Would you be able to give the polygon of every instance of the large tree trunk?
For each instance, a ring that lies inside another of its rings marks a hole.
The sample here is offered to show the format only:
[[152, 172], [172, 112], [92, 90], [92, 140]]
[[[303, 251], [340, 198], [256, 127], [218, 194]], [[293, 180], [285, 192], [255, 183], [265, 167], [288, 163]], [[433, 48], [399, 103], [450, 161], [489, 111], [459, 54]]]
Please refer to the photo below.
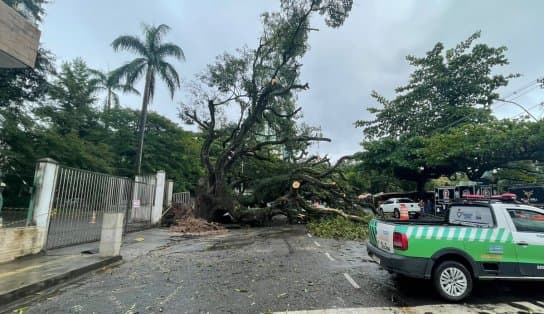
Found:
[[214, 174], [209, 176], [208, 181], [200, 190], [197, 197], [197, 215], [202, 218], [212, 221], [217, 221], [219, 222], [227, 220], [225, 214], [230, 213], [232, 216], [235, 206], [235, 201], [229, 188], [224, 179], [220, 176]]
[[150, 90], [152, 75], [151, 70], [148, 68], [146, 75], [146, 78], [141, 112], [139, 124], [139, 140], [137, 156], [137, 165], [136, 174], [139, 175], [141, 174], [141, 168], [143, 152], [145, 131], [145, 128], [147, 120], [147, 110], [149, 102]]
[[112, 90], [110, 89], [108, 89], [107, 99], [105, 111], [108, 112], [110, 111], [111, 107], [111, 98]]

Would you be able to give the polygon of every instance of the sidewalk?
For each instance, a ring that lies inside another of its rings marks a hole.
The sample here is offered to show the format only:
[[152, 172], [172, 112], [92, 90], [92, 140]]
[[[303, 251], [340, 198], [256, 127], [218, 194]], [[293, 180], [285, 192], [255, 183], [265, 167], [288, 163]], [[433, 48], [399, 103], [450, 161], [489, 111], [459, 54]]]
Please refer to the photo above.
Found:
[[[113, 257], [101, 257], [98, 253], [99, 242], [93, 242], [49, 251], [44, 254], [23, 257], [11, 262], [0, 264], [0, 308], [8, 304], [37, 292], [65, 282], [92, 271], [117, 262], [121, 260], [121, 256]], [[131, 233], [124, 236], [121, 254], [126, 261], [137, 257], [141, 253], [165, 243], [169, 235], [163, 230], [151, 229], [144, 231]], [[85, 251], [92, 253], [81, 253]]]

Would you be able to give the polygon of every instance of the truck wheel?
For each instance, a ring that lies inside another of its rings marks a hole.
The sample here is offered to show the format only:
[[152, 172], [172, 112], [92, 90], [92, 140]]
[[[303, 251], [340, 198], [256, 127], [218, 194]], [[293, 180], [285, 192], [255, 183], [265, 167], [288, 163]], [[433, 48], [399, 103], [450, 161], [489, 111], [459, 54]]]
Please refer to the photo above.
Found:
[[393, 213], [393, 217], [396, 219], [399, 219], [400, 217], [400, 213], [399, 209], [397, 209], [395, 208]]
[[433, 284], [441, 296], [446, 300], [455, 302], [466, 298], [471, 292], [473, 285], [471, 274], [465, 266], [460, 263], [453, 261], [446, 261], [437, 266], [433, 274]]

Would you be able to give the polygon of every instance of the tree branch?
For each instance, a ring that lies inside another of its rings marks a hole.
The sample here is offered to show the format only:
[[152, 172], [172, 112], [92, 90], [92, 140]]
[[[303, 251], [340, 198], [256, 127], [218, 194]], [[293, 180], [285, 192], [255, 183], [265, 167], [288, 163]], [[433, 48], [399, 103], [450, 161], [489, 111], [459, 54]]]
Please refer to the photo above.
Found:
[[252, 148], [245, 150], [246, 152], [253, 151], [258, 151], [267, 146], [284, 144], [288, 142], [298, 142], [319, 141], [323, 141], [330, 142], [332, 141], [328, 138], [315, 136], [297, 136], [299, 137], [289, 138], [285, 138], [278, 140], [276, 140], [264, 141], [257, 144]]
[[302, 107], [297, 108], [297, 109], [290, 113], [286, 114], [281, 114], [277, 112], [274, 108], [271, 107], [267, 109], [269, 110], [275, 115], [281, 118], [286, 118], [290, 119], [291, 118], [297, 114], [302, 110]]
[[208, 124], [207, 126], [206, 122], [200, 120], [197, 115], [196, 110], [193, 110], [191, 113], [189, 110], [185, 110], [184, 112], [185, 116], [189, 117], [192, 121], [198, 124], [203, 130], [207, 130], [208, 128]]

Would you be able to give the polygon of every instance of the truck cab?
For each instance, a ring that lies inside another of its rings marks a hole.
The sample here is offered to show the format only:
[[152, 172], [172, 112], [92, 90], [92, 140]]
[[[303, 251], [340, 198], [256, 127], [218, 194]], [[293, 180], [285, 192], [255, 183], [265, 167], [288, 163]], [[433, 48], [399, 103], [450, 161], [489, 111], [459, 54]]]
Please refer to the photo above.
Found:
[[388, 271], [416, 278], [431, 279], [440, 295], [450, 301], [460, 301], [471, 293], [473, 280], [497, 280], [502, 279], [525, 280], [544, 280], [544, 210], [534, 207], [516, 203], [489, 200], [485, 202], [462, 202], [451, 204], [446, 220], [404, 222], [387, 220], [374, 220], [370, 222], [370, 237], [367, 247], [368, 254], [379, 264]]

